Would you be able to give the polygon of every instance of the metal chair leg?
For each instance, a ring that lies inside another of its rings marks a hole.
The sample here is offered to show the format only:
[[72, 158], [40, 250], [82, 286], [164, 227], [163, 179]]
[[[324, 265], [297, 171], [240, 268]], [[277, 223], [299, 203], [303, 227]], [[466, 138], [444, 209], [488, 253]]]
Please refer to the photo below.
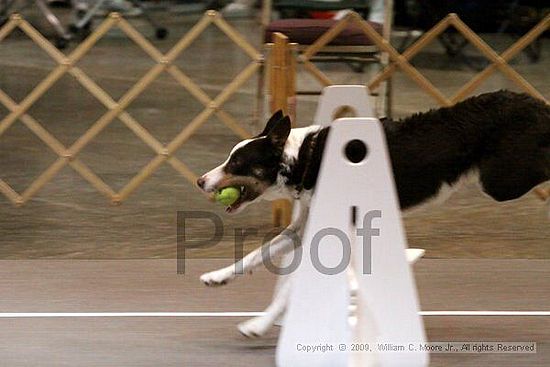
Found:
[[153, 27], [155, 31], [155, 35], [157, 39], [163, 39], [167, 37], [168, 35], [168, 30], [160, 25], [148, 14], [147, 9], [144, 9], [144, 8], [140, 0], [130, 0], [133, 5], [141, 9], [142, 11], [142, 15], [149, 24]]
[[49, 8], [45, 0], [35, 0], [35, 2], [44, 16], [47, 20], [52, 26], [58, 35], [58, 38], [56, 44], [58, 48], [64, 48], [69, 40], [72, 39], [70, 35], [63, 26], [57, 17]]
[[[98, 11], [103, 5], [106, 1], [107, 0], [97, 0], [91, 8], [85, 12], [84, 16], [80, 17], [73, 23], [73, 26], [79, 30], [84, 28], [92, 19], [92, 18]], [[74, 14], [79, 14], [78, 13], [78, 10], [77, 12]], [[76, 18], [78, 17], [75, 15], [75, 19]]]

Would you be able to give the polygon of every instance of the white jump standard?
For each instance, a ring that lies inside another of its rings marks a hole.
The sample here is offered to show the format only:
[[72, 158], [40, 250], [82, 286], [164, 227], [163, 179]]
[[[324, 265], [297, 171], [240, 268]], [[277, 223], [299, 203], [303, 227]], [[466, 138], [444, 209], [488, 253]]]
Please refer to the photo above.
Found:
[[[383, 130], [378, 120], [373, 118], [345, 118], [334, 122], [327, 140], [318, 179], [302, 241], [302, 259], [299, 269], [292, 275], [290, 295], [277, 350], [277, 366], [428, 366], [428, 355], [423, 352], [388, 353], [364, 352], [352, 352], [349, 347], [354, 343], [380, 343], [407, 344], [425, 341], [425, 334], [420, 316], [415, 286], [406, 254], [406, 243]], [[326, 91], [320, 103], [316, 122], [326, 126], [330, 121], [326, 116], [343, 103], [354, 106], [354, 100], [365, 106], [365, 99], [349, 98], [349, 89], [355, 94], [362, 92], [356, 87], [339, 87]], [[348, 346], [345, 351], [308, 353], [298, 350], [297, 345], [325, 344]], [[354, 290], [356, 307], [355, 316], [356, 322], [349, 323], [351, 295]], [[418, 250], [408, 254], [412, 263], [424, 251]]]

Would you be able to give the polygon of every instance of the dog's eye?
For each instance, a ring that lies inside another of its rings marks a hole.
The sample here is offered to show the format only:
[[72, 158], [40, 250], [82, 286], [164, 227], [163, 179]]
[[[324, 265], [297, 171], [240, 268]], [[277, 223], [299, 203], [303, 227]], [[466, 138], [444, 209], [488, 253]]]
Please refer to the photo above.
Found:
[[227, 164], [227, 169], [229, 170], [233, 170], [237, 169], [240, 165], [240, 160], [236, 159], [231, 159]]
[[253, 175], [259, 177], [263, 177], [265, 173], [265, 170], [261, 167], [254, 167], [252, 171]]

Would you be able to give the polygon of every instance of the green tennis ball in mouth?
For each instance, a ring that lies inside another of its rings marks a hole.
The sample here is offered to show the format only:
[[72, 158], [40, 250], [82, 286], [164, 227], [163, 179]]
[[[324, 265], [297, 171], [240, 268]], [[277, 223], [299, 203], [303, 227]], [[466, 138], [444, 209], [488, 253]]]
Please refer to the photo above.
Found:
[[226, 206], [229, 206], [233, 204], [239, 199], [240, 195], [240, 191], [238, 188], [234, 187], [226, 187], [216, 192], [215, 196], [215, 200], [220, 203]]

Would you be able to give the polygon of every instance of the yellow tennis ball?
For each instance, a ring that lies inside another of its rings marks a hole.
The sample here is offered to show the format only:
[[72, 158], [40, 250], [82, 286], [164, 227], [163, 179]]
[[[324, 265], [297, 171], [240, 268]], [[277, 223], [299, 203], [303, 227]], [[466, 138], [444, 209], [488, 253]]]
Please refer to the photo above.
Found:
[[239, 199], [240, 195], [240, 191], [238, 188], [234, 187], [227, 187], [225, 188], [220, 190], [216, 192], [215, 196], [215, 200], [220, 203], [226, 206], [229, 206], [233, 204]]

